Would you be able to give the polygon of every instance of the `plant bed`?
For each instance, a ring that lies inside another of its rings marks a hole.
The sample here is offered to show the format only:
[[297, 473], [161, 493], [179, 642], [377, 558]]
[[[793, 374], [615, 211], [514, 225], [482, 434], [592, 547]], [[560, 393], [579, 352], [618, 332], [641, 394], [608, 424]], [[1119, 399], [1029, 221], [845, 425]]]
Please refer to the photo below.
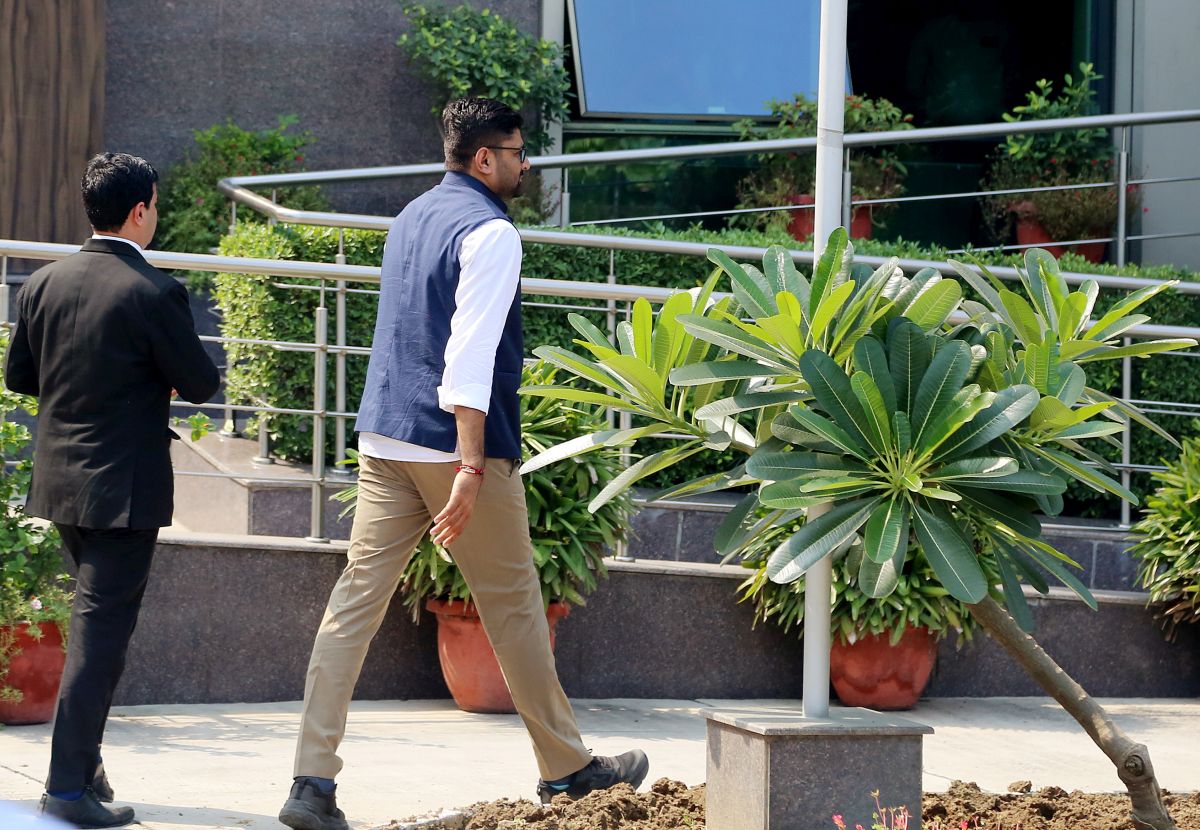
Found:
[[[574, 803], [562, 795], [546, 808], [525, 800], [501, 800], [473, 805], [452, 818], [435, 823], [392, 822], [379, 830], [406, 830], [412, 826], [428, 830], [606, 830], [703, 830], [705, 823], [705, 786], [692, 787], [664, 778], [654, 783], [648, 792], [632, 793], [626, 785], [590, 795]], [[926, 830], [1056, 830], [1134, 830], [1128, 815], [1128, 796], [1124, 794], [1069, 792], [1051, 785], [1032, 793], [986, 793], [973, 783], [953, 782], [947, 792], [924, 793], [922, 827]], [[1164, 799], [1180, 829], [1200, 828], [1200, 792], [1185, 794], [1164, 793]], [[865, 820], [851, 809], [860, 805], [847, 805], [844, 824], [851, 827]], [[903, 827], [892, 821], [889, 809], [883, 808], [886, 815], [876, 827]], [[878, 812], [864, 795], [865, 813]], [[832, 815], [827, 820], [829, 828], [836, 828]]]

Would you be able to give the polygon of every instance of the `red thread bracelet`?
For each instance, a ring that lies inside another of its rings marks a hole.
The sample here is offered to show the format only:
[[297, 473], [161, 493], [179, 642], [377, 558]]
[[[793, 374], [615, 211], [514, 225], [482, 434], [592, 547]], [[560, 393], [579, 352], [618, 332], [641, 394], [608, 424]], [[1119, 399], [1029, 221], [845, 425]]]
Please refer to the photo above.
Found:
[[472, 475], [483, 476], [484, 474], [484, 469], [475, 467], [467, 464], [461, 464], [456, 467], [456, 472], [464, 472]]

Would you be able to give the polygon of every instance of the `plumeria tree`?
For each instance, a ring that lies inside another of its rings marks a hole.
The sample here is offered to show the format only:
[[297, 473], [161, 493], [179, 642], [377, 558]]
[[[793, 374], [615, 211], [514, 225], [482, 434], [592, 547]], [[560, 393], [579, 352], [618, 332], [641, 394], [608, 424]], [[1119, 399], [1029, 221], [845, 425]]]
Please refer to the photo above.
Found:
[[[1041, 518], [1062, 512], [1062, 495], [1071, 479], [1136, 502], [1088, 441], [1111, 441], [1132, 420], [1150, 423], [1135, 407], [1089, 386], [1085, 367], [1094, 361], [1146, 355], [1195, 345], [1190, 339], [1156, 340], [1123, 346], [1121, 336], [1148, 318], [1134, 311], [1167, 284], [1132, 293], [1097, 320], [1091, 319], [1099, 288], [1092, 280], [1071, 292], [1053, 257], [1039, 249], [1028, 252], [1016, 292], [985, 271], [951, 263], [975, 295], [966, 299], [961, 282], [928, 268], [907, 277], [893, 258], [875, 270], [855, 265], [845, 230], [836, 230], [809, 278], [798, 271], [785, 248], [768, 248], [761, 267], [736, 263], [718, 249], [708, 252], [717, 269], [702, 288], [672, 295], [655, 317], [648, 301], [638, 300], [613, 339], [577, 314], [571, 317], [583, 353], [543, 345], [534, 354], [586, 381], [593, 387], [537, 386], [522, 391], [608, 405], [632, 416], [632, 426], [584, 434], [548, 449], [525, 464], [526, 471], [603, 447], [631, 445], [668, 435], [671, 445], [644, 453], [591, 502], [594, 510], [644, 478], [699, 452], [734, 448], [743, 458], [731, 468], [669, 488], [656, 498], [752, 485], [717, 533], [718, 548], [733, 557], [765, 528], [802, 517], [817, 504], [823, 509], [777, 546], [768, 558], [767, 575], [776, 582], [792, 582], [825, 557], [849, 558], [860, 589], [879, 600], [890, 595], [916, 542], [940, 582], [1084, 727], [1113, 761], [1130, 792], [1138, 826], [1171, 828], [1145, 747], [1125, 737], [1100, 707], [1035, 644], [1023, 583], [1045, 595], [1053, 578], [1096, 608], [1095, 598], [1072, 572], [1079, 564], [1042, 539]], [[730, 294], [714, 293], [720, 279], [729, 279]]]

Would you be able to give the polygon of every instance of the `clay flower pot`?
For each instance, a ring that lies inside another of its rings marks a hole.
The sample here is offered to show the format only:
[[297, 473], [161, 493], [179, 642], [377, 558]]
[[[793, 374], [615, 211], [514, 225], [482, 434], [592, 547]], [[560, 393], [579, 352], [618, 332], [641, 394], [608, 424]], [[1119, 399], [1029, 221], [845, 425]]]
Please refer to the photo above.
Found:
[[30, 625], [25, 624], [9, 627], [14, 632], [19, 652], [11, 658], [8, 675], [3, 683], [22, 692], [23, 698], [19, 703], [0, 702], [0, 723], [7, 725], [23, 725], [49, 722], [54, 716], [59, 686], [65, 664], [62, 633], [55, 622], [43, 622], [36, 625], [43, 635], [38, 640], [28, 634]]
[[1060, 258], [1068, 249], [1092, 263], [1102, 262], [1107, 243], [1101, 242], [1086, 243], [1070, 246], [1053, 245], [1047, 244], [1053, 241], [1038, 219], [1032, 202], [1028, 200], [1011, 204], [1009, 209], [1015, 215], [1017, 244], [1042, 247], [1056, 258]]
[[[806, 241], [813, 236], [815, 229], [815, 211], [810, 209], [792, 211], [792, 217], [788, 227], [789, 235], [801, 242]], [[871, 206], [860, 206], [852, 208], [851, 226], [848, 230], [850, 238], [871, 239], [873, 232]], [[815, 205], [815, 196], [808, 194], [793, 196], [790, 203], [800, 205]]]
[[895, 646], [891, 645], [889, 634], [866, 635], [852, 643], [844, 643], [835, 638], [831, 649], [830, 664], [831, 679], [838, 698], [845, 705], [880, 710], [910, 709], [916, 704], [928, 683], [936, 660], [937, 648], [935, 635], [924, 627], [909, 627]]
[[[426, 604], [426, 609], [435, 614], [438, 624], [438, 652], [444, 679], [458, 707], [466, 712], [511, 714], [516, 712], [510, 693], [475, 606], [459, 600], [429, 599]], [[557, 622], [569, 613], [569, 606], [562, 602], [552, 602], [547, 609], [551, 645], [553, 649]]]

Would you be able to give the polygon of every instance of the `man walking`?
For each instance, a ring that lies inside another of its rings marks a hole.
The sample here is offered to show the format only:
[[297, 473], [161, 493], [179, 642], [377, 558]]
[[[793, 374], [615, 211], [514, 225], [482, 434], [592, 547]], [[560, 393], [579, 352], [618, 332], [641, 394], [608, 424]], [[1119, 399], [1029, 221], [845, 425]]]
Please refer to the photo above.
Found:
[[145, 159], [107, 152], [90, 160], [82, 184], [83, 200], [94, 234], [76, 254], [35, 271], [18, 295], [19, 314], [7, 359], [6, 382], [12, 391], [39, 397], [36, 458], [26, 512], [54, 522], [78, 571], [67, 658], [53, 729], [50, 770], [40, 810], [82, 828], [117, 827], [134, 821], [131, 807], [107, 808], [114, 795], [103, 769], [100, 749], [114, 689], [119, 681], [147, 582], [159, 527], [172, 523], [173, 477], [170, 456], [169, 402], [174, 388], [186, 400], [201, 404], [217, 391], [221, 378], [196, 335], [185, 288], [147, 263], [142, 254], [154, 236], [157, 222], [157, 173]]
[[365, 389], [357, 420], [360, 457], [359, 492], [346, 567], [333, 590], [311, 654], [291, 793], [278, 818], [294, 830], [346, 830], [348, 824], [336, 804], [334, 779], [343, 765], [336, 753], [343, 736], [352, 693], [368, 649], [416, 546], [432, 523], [432, 539], [450, 551], [467, 582], [517, 708], [530, 735], [541, 776], [536, 789], [544, 802], [560, 791], [575, 797], [625, 781], [637, 788], [649, 770], [646, 755], [636, 750], [613, 758], [595, 757], [583, 746], [571, 707], [558, 681], [531, 548], [523, 486], [517, 472], [521, 454], [518, 390], [523, 360], [519, 282], [521, 242], [504, 203], [518, 193], [527, 164], [519, 114], [494, 100], [475, 98], [450, 101], [443, 113], [446, 174], [442, 182], [410, 203], [392, 223], [385, 248], [379, 309]]

